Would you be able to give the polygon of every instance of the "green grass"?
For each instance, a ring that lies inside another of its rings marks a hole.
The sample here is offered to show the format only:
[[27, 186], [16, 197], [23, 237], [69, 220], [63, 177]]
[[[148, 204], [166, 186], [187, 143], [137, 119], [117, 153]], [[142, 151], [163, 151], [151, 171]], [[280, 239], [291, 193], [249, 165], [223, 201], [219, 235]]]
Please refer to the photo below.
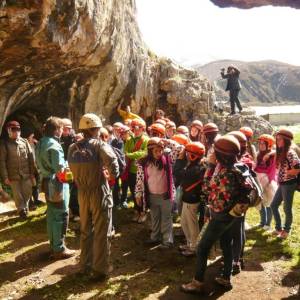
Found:
[[[247, 256], [252, 259], [257, 259], [265, 262], [280, 259], [282, 260], [281, 266], [286, 269], [300, 269], [300, 197], [300, 193], [296, 192], [294, 197], [293, 208], [293, 215], [294, 215], [291, 233], [288, 239], [283, 241], [279, 240], [275, 237], [273, 237], [268, 233], [261, 229], [250, 230], [247, 235], [247, 240], [246, 244], [247, 250]], [[252, 226], [259, 223], [259, 213], [254, 207], [247, 212], [247, 222]], [[284, 215], [282, 211], [282, 205], [280, 206], [281, 213], [283, 224], [284, 222]], [[274, 222], [273, 224], [272, 223], [274, 229]]]

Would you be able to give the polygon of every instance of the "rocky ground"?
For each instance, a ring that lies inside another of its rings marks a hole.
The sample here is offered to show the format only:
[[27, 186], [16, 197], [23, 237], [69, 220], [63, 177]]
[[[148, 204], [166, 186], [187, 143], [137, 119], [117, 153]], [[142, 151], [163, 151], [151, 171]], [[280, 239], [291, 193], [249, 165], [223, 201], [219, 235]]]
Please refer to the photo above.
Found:
[[[180, 238], [176, 236], [176, 248], [167, 251], [163, 251], [146, 246], [143, 241], [149, 234], [149, 224], [139, 225], [131, 222], [132, 209], [118, 211], [117, 215], [119, 219], [119, 230], [112, 242], [112, 262], [115, 268], [108, 282], [99, 284], [92, 284], [85, 278], [75, 276], [78, 269], [78, 257], [60, 261], [49, 260], [45, 223], [45, 207], [41, 207], [37, 211], [33, 212], [28, 220], [22, 221], [12, 214], [1, 214], [0, 220], [0, 299], [169, 299], [200, 299], [197, 296], [183, 294], [179, 288], [182, 283], [190, 280], [194, 274], [195, 258], [189, 259], [180, 256], [177, 248], [180, 242]], [[213, 279], [220, 271], [220, 261], [211, 264], [207, 273], [207, 293], [201, 299], [300, 299], [299, 281], [300, 275], [299, 265], [291, 267], [287, 264], [293, 258], [285, 253], [283, 244], [258, 230], [252, 230], [248, 231], [248, 239], [246, 251], [246, 270], [233, 278], [234, 289], [230, 291], [223, 290], [214, 283]], [[67, 241], [70, 248], [79, 249], [79, 223], [71, 223]], [[175, 233], [179, 232], [179, 225], [176, 224]], [[250, 221], [256, 220], [250, 214]]]

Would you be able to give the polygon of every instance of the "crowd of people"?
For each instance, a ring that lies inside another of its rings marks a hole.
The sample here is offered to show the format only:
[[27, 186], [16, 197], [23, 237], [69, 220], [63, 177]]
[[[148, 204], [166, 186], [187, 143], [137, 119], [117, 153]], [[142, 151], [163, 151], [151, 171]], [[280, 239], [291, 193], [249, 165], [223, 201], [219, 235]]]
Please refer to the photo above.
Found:
[[[196, 256], [196, 268], [193, 280], [181, 287], [184, 292], [202, 292], [204, 288], [204, 278], [210, 251], [216, 242], [220, 241], [223, 257], [224, 267], [216, 282], [227, 288], [231, 287], [231, 275], [239, 273], [244, 267], [243, 255], [245, 244], [245, 216], [251, 202], [244, 179], [236, 164], [242, 165], [255, 176], [262, 193], [261, 202], [255, 204], [260, 213], [260, 227], [281, 239], [288, 238], [293, 219], [292, 208], [300, 167], [300, 162], [293, 143], [293, 133], [286, 129], [279, 130], [274, 135], [262, 134], [258, 137], [258, 150], [253, 144], [253, 129], [246, 127], [221, 135], [217, 125], [211, 122], [204, 124], [199, 120], [193, 120], [189, 127], [184, 125], [177, 126], [174, 122], [167, 118], [162, 110], [157, 110], [150, 126], [139, 116], [131, 112], [128, 106], [125, 111], [119, 106], [118, 111], [123, 120], [112, 125], [103, 126], [101, 119], [93, 113], [82, 115], [76, 134], [71, 120], [54, 117], [48, 118], [43, 127], [43, 137], [37, 142], [32, 134], [26, 139], [21, 137], [21, 125], [16, 121], [10, 121], [5, 126], [7, 137], [0, 143], [0, 171], [2, 183], [11, 187], [18, 214], [22, 218], [27, 218], [29, 210], [40, 204], [39, 191], [45, 193], [47, 208], [47, 231], [50, 244], [50, 256], [54, 259], [62, 259], [74, 256], [76, 251], [66, 248], [65, 237], [69, 219], [80, 222], [80, 274], [89, 276], [91, 280], [101, 281], [106, 279], [111, 271], [111, 265], [109, 261], [111, 237], [120, 225], [113, 208], [127, 208], [129, 199], [134, 202], [134, 215], [132, 221], [138, 224], [144, 223], [149, 215], [151, 219], [151, 235], [144, 241], [148, 245], [156, 245], [164, 252], [174, 246], [173, 214], [180, 216], [181, 227], [186, 242], [179, 246], [180, 254], [186, 257]], [[279, 208], [283, 201], [285, 220], [282, 224]], [[275, 221], [275, 230], [271, 229], [272, 215]]]

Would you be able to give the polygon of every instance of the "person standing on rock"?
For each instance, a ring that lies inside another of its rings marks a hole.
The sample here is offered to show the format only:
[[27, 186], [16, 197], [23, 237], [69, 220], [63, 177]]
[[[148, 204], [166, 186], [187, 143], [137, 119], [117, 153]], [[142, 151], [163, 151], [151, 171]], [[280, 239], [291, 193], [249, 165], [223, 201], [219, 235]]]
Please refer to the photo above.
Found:
[[119, 175], [119, 168], [117, 158], [112, 149], [109, 145], [99, 139], [102, 123], [99, 117], [92, 113], [87, 113], [80, 118], [79, 129], [84, 134], [84, 139], [70, 146], [68, 154], [68, 162], [78, 189], [78, 194], [80, 213], [81, 237], [81, 254], [80, 258], [81, 270], [80, 274], [90, 275], [90, 279], [94, 281], [103, 281], [109, 276], [110, 268], [109, 269], [110, 242], [112, 227], [112, 211], [113, 203], [112, 194], [107, 180], [111, 177], [117, 178]]
[[20, 124], [16, 121], [11, 121], [7, 123], [6, 127], [8, 134], [8, 139], [2, 140], [0, 146], [0, 169], [2, 180], [5, 184], [11, 187], [17, 211], [21, 218], [26, 218], [28, 213], [28, 206], [32, 191], [32, 187], [34, 179], [34, 172], [35, 168], [33, 150], [26, 139], [21, 138], [21, 129]]
[[241, 85], [239, 79], [240, 72], [237, 68], [233, 66], [229, 66], [227, 70], [227, 74], [223, 73], [225, 72], [225, 68], [221, 68], [221, 75], [223, 79], [227, 79], [227, 82], [226, 91], [229, 91], [230, 103], [231, 107], [231, 111], [230, 115], [234, 115], [236, 113], [235, 110], [235, 106], [236, 104], [240, 112], [242, 111], [242, 107], [239, 100], [238, 96], [241, 88]]
[[61, 119], [56, 117], [51, 117], [46, 120], [44, 127], [44, 135], [36, 146], [36, 155], [37, 165], [40, 171], [42, 178], [42, 188], [45, 193], [45, 196], [47, 204], [47, 229], [50, 242], [51, 257], [55, 259], [63, 259], [68, 258], [74, 255], [76, 251], [68, 249], [65, 245], [65, 238], [68, 226], [69, 208], [69, 184], [62, 178], [68, 168], [67, 163], [64, 158], [64, 153], [62, 147], [59, 142], [63, 129], [63, 123]]

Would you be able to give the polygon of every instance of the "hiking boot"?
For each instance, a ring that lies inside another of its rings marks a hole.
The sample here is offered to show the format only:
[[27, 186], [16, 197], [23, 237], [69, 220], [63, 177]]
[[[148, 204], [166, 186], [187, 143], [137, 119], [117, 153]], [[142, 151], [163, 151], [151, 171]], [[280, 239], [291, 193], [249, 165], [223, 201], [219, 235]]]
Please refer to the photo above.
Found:
[[236, 275], [240, 273], [241, 272], [241, 268], [240, 263], [233, 263], [232, 270], [232, 275]]
[[65, 259], [69, 258], [75, 255], [76, 251], [74, 250], [70, 250], [72, 249], [65, 248], [63, 251], [59, 252], [54, 252], [53, 251], [52, 258], [56, 260]]
[[135, 210], [134, 215], [132, 219], [133, 222], [137, 222], [139, 220], [140, 216], [140, 214], [136, 211]]
[[289, 233], [287, 231], [283, 230], [282, 229], [281, 233], [276, 237], [282, 239], [287, 239], [289, 235]]
[[100, 272], [92, 271], [91, 275], [89, 279], [92, 282], [103, 282], [109, 279], [109, 275], [107, 274], [102, 273]]
[[190, 249], [188, 245], [184, 244], [183, 244], [178, 247], [179, 251], [185, 251]]
[[231, 285], [230, 279], [225, 279], [224, 277], [220, 276], [221, 277], [216, 277], [215, 280], [218, 284], [226, 288], [227, 289], [231, 289], [232, 287], [232, 283]]
[[181, 252], [182, 255], [186, 257], [192, 257], [196, 255], [196, 252], [194, 250], [188, 249], [186, 250]]
[[204, 283], [193, 279], [190, 283], [184, 284], [181, 285], [181, 290], [186, 293], [196, 293], [194, 294], [204, 293]]
[[27, 219], [28, 215], [27, 211], [24, 209], [25, 210], [21, 210], [19, 213], [19, 217], [22, 219]]
[[144, 223], [147, 219], [147, 214], [145, 213], [141, 213], [137, 221], [140, 225], [141, 224]]

